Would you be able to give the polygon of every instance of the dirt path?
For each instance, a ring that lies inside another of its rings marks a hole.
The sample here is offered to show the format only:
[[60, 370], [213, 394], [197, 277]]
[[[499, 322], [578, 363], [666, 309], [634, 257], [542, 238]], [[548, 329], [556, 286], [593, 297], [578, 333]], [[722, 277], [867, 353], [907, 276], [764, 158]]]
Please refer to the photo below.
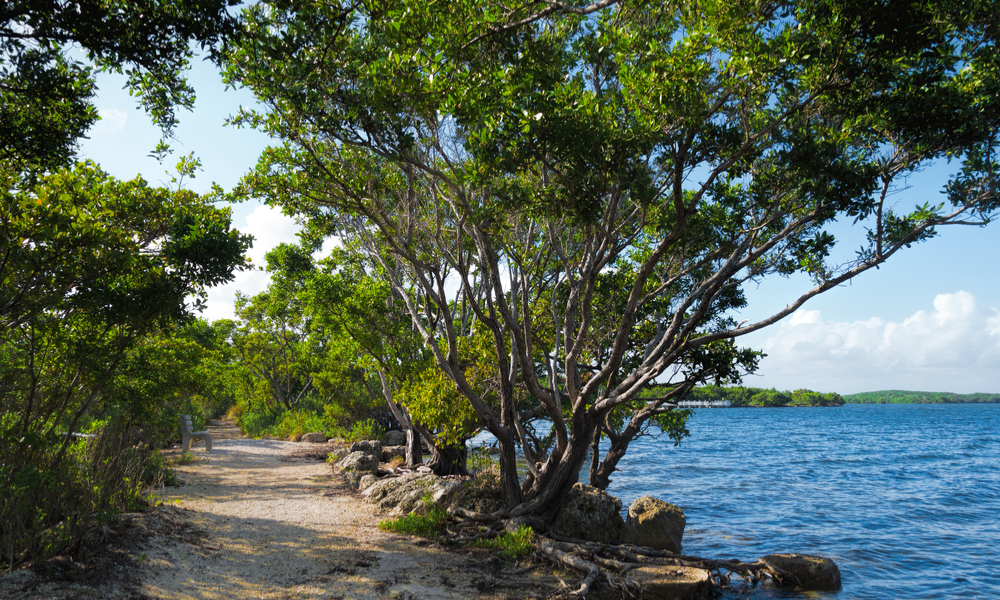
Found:
[[[160, 495], [165, 505], [154, 511], [162, 526], [146, 528], [153, 532], [138, 568], [142, 594], [152, 598], [223, 600], [246, 598], [277, 599], [310, 598], [409, 598], [432, 599], [505, 598], [495, 579], [503, 563], [481, 551], [447, 552], [424, 541], [380, 532], [376, 526], [379, 519], [371, 506], [333, 480], [331, 466], [316, 459], [325, 449], [317, 445], [241, 438], [234, 427], [217, 426], [212, 429], [215, 442], [211, 454], [197, 441], [192, 452], [202, 460], [176, 468], [184, 486], [165, 488]], [[311, 449], [313, 457], [295, 456]]]

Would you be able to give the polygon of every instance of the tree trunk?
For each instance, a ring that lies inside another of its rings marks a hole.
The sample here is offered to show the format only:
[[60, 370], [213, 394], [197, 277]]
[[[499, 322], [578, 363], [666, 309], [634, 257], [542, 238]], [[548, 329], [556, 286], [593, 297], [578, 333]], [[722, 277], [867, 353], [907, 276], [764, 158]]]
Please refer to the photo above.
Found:
[[611, 482], [610, 476], [615, 470], [618, 463], [625, 454], [628, 446], [628, 442], [626, 436], [618, 436], [618, 439], [612, 441], [609, 450], [597, 468], [591, 470], [590, 481], [591, 485], [601, 490], [605, 490]]
[[579, 435], [570, 436], [569, 444], [561, 461], [556, 465], [537, 482], [535, 488], [536, 495], [532, 499], [517, 506], [512, 512], [512, 516], [533, 515], [540, 517], [547, 523], [552, 523], [570, 489], [579, 479], [579, 473], [585, 462], [593, 431], [589, 431]]
[[611, 482], [610, 476], [616, 469], [618, 463], [624, 456], [631, 441], [637, 436], [642, 426], [649, 419], [644, 410], [635, 415], [618, 435], [608, 434], [610, 445], [607, 453], [597, 469], [591, 471], [591, 485], [602, 490], [606, 489]]
[[410, 423], [409, 426], [404, 426], [404, 430], [406, 435], [406, 466], [413, 467], [422, 464], [422, 449], [421, 438], [419, 434]]
[[[600, 462], [600, 458], [599, 454], [601, 434], [601, 428], [596, 429], [591, 446], [591, 461], [589, 473], [591, 485], [595, 485], [596, 475], [597, 474]], [[605, 489], [606, 487], [598, 489]]]
[[464, 442], [455, 446], [431, 446], [432, 459], [427, 466], [431, 468], [436, 475], [441, 476], [455, 475], [468, 476], [468, 472], [466, 467], [467, 451]]

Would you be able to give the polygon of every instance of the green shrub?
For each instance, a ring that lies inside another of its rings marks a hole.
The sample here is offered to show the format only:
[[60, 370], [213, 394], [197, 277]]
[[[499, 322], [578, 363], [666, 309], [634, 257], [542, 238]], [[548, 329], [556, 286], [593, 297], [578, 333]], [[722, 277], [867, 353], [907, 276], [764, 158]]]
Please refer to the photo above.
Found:
[[262, 436], [267, 435], [278, 419], [280, 415], [280, 413], [272, 409], [262, 402], [240, 403], [241, 408], [236, 423], [247, 436], [254, 438], [258, 438]]
[[468, 455], [467, 465], [470, 471], [475, 472], [479, 472], [486, 471], [499, 462], [494, 461], [489, 451], [491, 449], [486, 446], [477, 446], [472, 448]]
[[6, 454], [0, 457], [0, 571], [31, 561], [43, 560], [83, 541], [85, 532], [91, 525], [105, 523], [115, 513], [140, 509], [145, 506], [143, 489], [156, 472], [149, 457], [158, 455], [137, 449], [134, 431], [112, 423], [104, 425], [95, 438], [72, 441], [58, 460], [66, 438], [58, 435], [45, 436], [32, 434], [5, 448]]
[[441, 534], [449, 517], [446, 509], [434, 505], [430, 497], [426, 495], [423, 499], [427, 510], [425, 514], [411, 514], [392, 519], [384, 520], [378, 523], [378, 528], [383, 531], [425, 537], [431, 537]]
[[480, 540], [474, 543], [474, 546], [483, 548], [494, 549], [500, 557], [507, 561], [512, 562], [525, 557], [533, 553], [535, 549], [534, 534], [530, 527], [523, 525], [514, 532], [507, 532], [495, 538]]
[[370, 418], [366, 420], [358, 421], [354, 423], [350, 430], [343, 433], [342, 437], [348, 442], [355, 442], [380, 439], [385, 432], [383, 428]]
[[333, 432], [316, 412], [305, 410], [293, 410], [282, 413], [277, 422], [269, 431], [271, 435], [283, 439], [289, 439], [295, 441], [304, 434], [312, 432], [320, 432], [332, 437]]
[[142, 479], [143, 483], [148, 487], [177, 486], [178, 481], [176, 472], [159, 451], [155, 451], [150, 453], [145, 463]]

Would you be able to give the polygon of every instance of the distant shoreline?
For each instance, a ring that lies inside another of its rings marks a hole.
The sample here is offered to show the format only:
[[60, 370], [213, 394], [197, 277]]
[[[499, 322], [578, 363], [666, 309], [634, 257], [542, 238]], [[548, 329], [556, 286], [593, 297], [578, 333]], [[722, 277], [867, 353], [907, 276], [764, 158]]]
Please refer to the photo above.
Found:
[[817, 392], [806, 389], [789, 391], [742, 386], [705, 385], [694, 388], [679, 402], [679, 408], [722, 408], [793, 407], [803, 406], [810, 407], [839, 406], [849, 404], [1000, 404], [1000, 393], [982, 393], [962, 394], [947, 392], [933, 392], [902, 390], [882, 390], [843, 395], [832, 392]]
[[866, 392], [854, 394], [842, 395], [845, 404], [995, 404], [1000, 403], [1000, 393], [983, 393], [961, 394], [946, 392], [930, 392], [899, 390], [884, 390], [880, 391]]

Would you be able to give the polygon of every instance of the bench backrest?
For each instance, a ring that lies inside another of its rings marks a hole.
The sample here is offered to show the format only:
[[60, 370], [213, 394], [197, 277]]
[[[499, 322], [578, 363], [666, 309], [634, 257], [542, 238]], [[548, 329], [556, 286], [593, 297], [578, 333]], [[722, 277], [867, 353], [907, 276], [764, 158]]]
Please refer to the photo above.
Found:
[[182, 432], [191, 433], [192, 431], [192, 426], [191, 417], [188, 415], [180, 415], [180, 421]]

